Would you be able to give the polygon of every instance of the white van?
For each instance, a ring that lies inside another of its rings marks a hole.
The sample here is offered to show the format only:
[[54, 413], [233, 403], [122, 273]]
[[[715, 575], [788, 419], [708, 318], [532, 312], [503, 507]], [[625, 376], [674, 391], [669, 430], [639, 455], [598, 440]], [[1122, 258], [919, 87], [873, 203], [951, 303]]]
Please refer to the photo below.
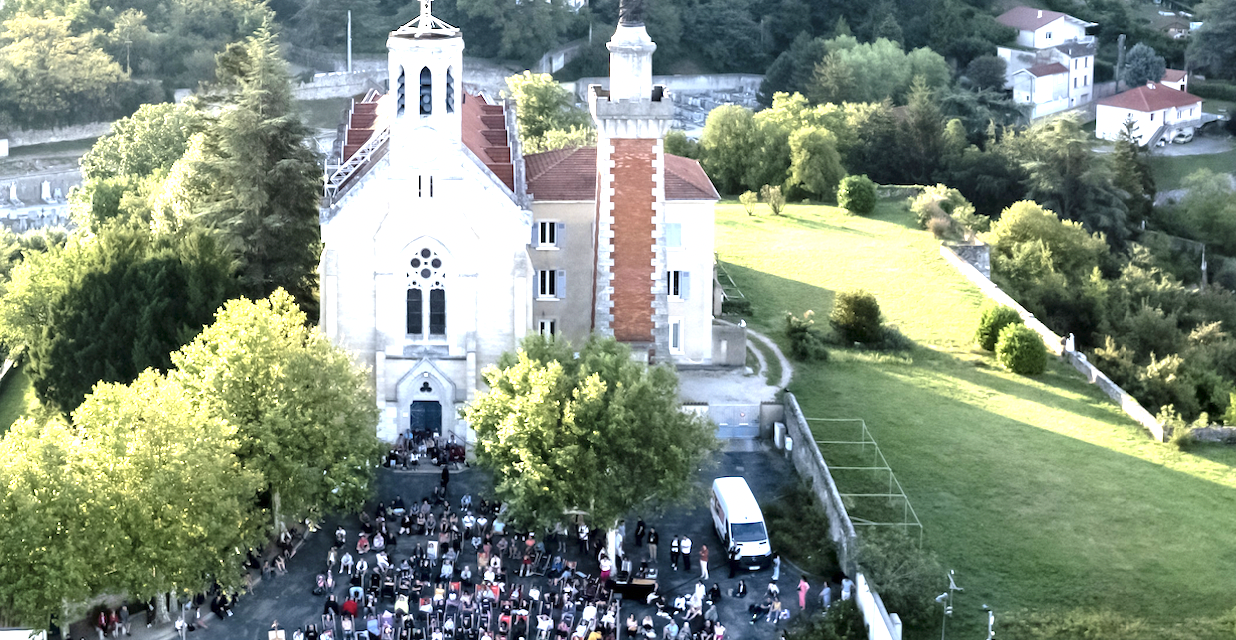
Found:
[[724, 544], [723, 551], [720, 555], [728, 561], [728, 551], [731, 545], [738, 544], [740, 567], [754, 570], [766, 566], [771, 557], [771, 547], [761, 510], [745, 479], [741, 477], [724, 477], [713, 480], [710, 498], [710, 509], [717, 533]]

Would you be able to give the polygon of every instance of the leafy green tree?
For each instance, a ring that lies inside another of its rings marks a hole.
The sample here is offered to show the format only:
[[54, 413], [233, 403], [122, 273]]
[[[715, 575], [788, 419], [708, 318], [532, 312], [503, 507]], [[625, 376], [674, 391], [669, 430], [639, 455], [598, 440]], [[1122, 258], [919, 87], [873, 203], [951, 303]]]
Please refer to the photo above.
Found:
[[759, 196], [754, 191], [748, 190], [739, 196], [739, 201], [742, 205], [749, 216], [754, 214], [755, 207], [759, 200]]
[[511, 76], [506, 79], [509, 95], [515, 99], [518, 116], [520, 139], [526, 150], [534, 153], [546, 149], [546, 137], [555, 131], [585, 131], [593, 129], [588, 113], [574, 105], [574, 96], [548, 74], [534, 74], [525, 70], [523, 73]]
[[1130, 223], [1136, 227], [1153, 215], [1153, 204], [1156, 192], [1154, 179], [1146, 154], [1133, 137], [1133, 123], [1126, 123], [1117, 138], [1111, 158], [1113, 174], [1113, 185], [1125, 194], [1123, 200], [1128, 211]]
[[306, 317], [286, 292], [278, 291], [268, 298], [254, 302], [246, 299], [231, 300], [218, 312], [215, 322], [200, 333], [194, 341], [171, 356], [176, 369], [170, 375], [189, 396], [237, 428], [240, 445], [237, 454], [246, 468], [262, 474], [262, 496], [274, 511], [276, 520], [285, 515], [300, 519], [316, 509], [359, 510], [373, 490], [373, 476], [383, 449], [376, 437], [377, 409], [368, 373], [353, 364], [350, 355], [308, 324]]
[[981, 89], [989, 89], [1000, 91], [1004, 89], [1006, 82], [1006, 70], [1007, 64], [1005, 60], [995, 55], [984, 55], [974, 58], [966, 67], [966, 75], [974, 87]]
[[873, 590], [879, 593], [888, 610], [897, 612], [906, 625], [924, 626], [939, 615], [939, 606], [934, 601], [935, 596], [948, 586], [944, 568], [933, 554], [920, 548], [904, 533], [897, 529], [870, 526], [859, 541], [858, 559]]
[[851, 290], [842, 292], [836, 295], [829, 319], [830, 325], [839, 337], [847, 343], [862, 343], [867, 344], [879, 342], [884, 336], [881, 311], [874, 295], [864, 290]]
[[722, 105], [712, 110], [708, 116], [700, 140], [703, 167], [722, 193], [737, 193], [746, 183], [750, 156], [756, 147], [756, 129], [752, 111], [737, 105]]
[[211, 234], [200, 230], [178, 238], [156, 237], [143, 227], [113, 225], [94, 237], [77, 236], [66, 248], [30, 256], [15, 272], [12, 282], [0, 303], [0, 322], [7, 344], [29, 346], [29, 374], [39, 399], [67, 413], [78, 406], [97, 381], [128, 383], [147, 367], [165, 370], [171, 366], [170, 353], [190, 340], [211, 318], [213, 312], [234, 290], [231, 259]]
[[877, 203], [876, 185], [865, 175], [850, 175], [842, 179], [837, 189], [836, 198], [839, 206], [857, 215], [867, 215], [873, 212]]
[[92, 534], [76, 542], [113, 569], [99, 585], [144, 599], [179, 588], [197, 592], [216, 581], [225, 588], [243, 588], [243, 552], [263, 539], [255, 500], [261, 477], [241, 465], [235, 455], [238, 445], [236, 428], [211, 411], [210, 407], [195, 404], [181, 387], [149, 369], [129, 385], [100, 383], [73, 415], [73, 425], [83, 437], [77, 453], [93, 478], [105, 488], [100, 503], [86, 506], [91, 513]]
[[1205, 169], [1200, 169], [1187, 177], [1183, 183], [1188, 193], [1177, 209], [1177, 213], [1192, 236], [1216, 248], [1224, 255], [1236, 254], [1236, 192], [1233, 191], [1227, 174], [1221, 174]]
[[316, 309], [316, 272], [320, 251], [319, 203], [322, 178], [310, 132], [296, 114], [284, 60], [280, 58], [275, 37], [267, 24], [244, 42], [232, 46], [218, 58], [221, 85], [230, 91], [223, 96], [221, 109], [204, 133], [200, 159], [192, 168], [193, 213], [210, 226], [221, 230], [238, 258], [241, 291], [260, 299], [283, 287], [308, 309]]
[[944, 122], [930, 85], [921, 77], [916, 77], [909, 94], [906, 117], [899, 125], [901, 148], [906, 175], [913, 184], [922, 184], [930, 182], [944, 150]]
[[1088, 232], [1080, 223], [1061, 219], [1056, 214], [1033, 202], [1021, 201], [1006, 209], [992, 225], [991, 232], [983, 238], [992, 246], [993, 272], [1002, 271], [1004, 262], [1025, 251], [1027, 245], [1041, 246], [1045, 266], [1049, 271], [1059, 273], [1075, 282], [1086, 279], [1107, 260], [1110, 252], [1102, 237]]
[[561, 520], [570, 509], [584, 511], [595, 526], [610, 527], [636, 507], [674, 504], [687, 499], [699, 465], [716, 447], [715, 427], [703, 417], [682, 411], [677, 397], [677, 376], [669, 365], [649, 367], [632, 360], [629, 348], [613, 339], [592, 337], [575, 356], [569, 343], [536, 335], [526, 338], [517, 353], [507, 353], [482, 373], [490, 390], [481, 394], [464, 409], [464, 415], [477, 434], [477, 462], [494, 472], [497, 497], [509, 505], [508, 518], [529, 529], [543, 529]]
[[1003, 150], [1018, 161], [1027, 176], [1024, 182], [1029, 197], [1066, 218], [1084, 223], [1088, 228], [1106, 234], [1108, 240], [1119, 246], [1126, 240], [1130, 232], [1126, 205], [1113, 182], [1113, 174], [1107, 159], [1096, 154], [1091, 145], [1092, 136], [1084, 131], [1076, 118], [1061, 117], [1036, 124], [1020, 135], [1005, 137]]
[[1208, 74], [1231, 79], [1236, 77], [1236, 0], [1204, 0], [1196, 6], [1195, 19], [1202, 22], [1202, 26], [1190, 35], [1187, 55], [1190, 65], [1205, 70]]
[[989, 351], [994, 351], [1002, 329], [1011, 324], [1025, 324], [1018, 312], [1010, 307], [989, 302], [984, 304], [975, 336], [976, 343], [983, 349]]
[[[797, 35], [790, 46], [777, 57], [769, 67], [761, 84], [757, 98], [762, 105], [771, 106], [774, 94], [778, 92], [806, 94], [812, 84], [816, 64], [824, 59], [826, 51], [823, 38], [813, 38], [804, 30]], [[838, 100], [823, 100], [827, 102], [835, 102]]]
[[94, 34], [76, 35], [70, 32], [70, 20], [53, 15], [40, 16], [18, 15], [4, 21], [0, 40], [0, 102], [25, 125], [46, 126], [66, 123], [78, 117], [98, 114], [100, 104], [111, 105], [117, 87], [128, 79], [121, 66], [97, 45]]
[[818, 102], [878, 102], [887, 98], [902, 104], [907, 97], [914, 79], [919, 77], [930, 89], [945, 85], [951, 80], [951, 71], [943, 57], [927, 48], [916, 49], [907, 54], [898, 43], [884, 38], [877, 38], [874, 42], [859, 44], [851, 37], [839, 37], [824, 42], [829, 54], [816, 66], [816, 76], [810, 94]]
[[1151, 82], [1159, 82], [1162, 78], [1166, 68], [1164, 57], [1158, 55], [1153, 48], [1140, 41], [1128, 51], [1125, 58], [1122, 79], [1128, 87], [1138, 87]]
[[846, 174], [840, 162], [840, 157], [836, 150], [836, 139], [832, 133], [820, 127], [803, 127], [792, 133], [789, 139], [791, 166], [790, 181], [818, 197], [825, 197], [836, 192], [837, 184]]
[[664, 149], [665, 153], [678, 156], [695, 159], [699, 159], [700, 154], [699, 141], [688, 138], [684, 132], [680, 130], [671, 130], [666, 136], [664, 140]]
[[[552, 0], [548, 2], [507, 2], [500, 0], [458, 0], [456, 4], [461, 12], [471, 19], [471, 24], [485, 23], [489, 30], [496, 38], [490, 41], [491, 46], [496, 45], [493, 56], [519, 60], [525, 63], [532, 63], [540, 56], [560, 43], [562, 35], [573, 23], [571, 10], [565, 0]], [[489, 39], [481, 38], [477, 42]]]

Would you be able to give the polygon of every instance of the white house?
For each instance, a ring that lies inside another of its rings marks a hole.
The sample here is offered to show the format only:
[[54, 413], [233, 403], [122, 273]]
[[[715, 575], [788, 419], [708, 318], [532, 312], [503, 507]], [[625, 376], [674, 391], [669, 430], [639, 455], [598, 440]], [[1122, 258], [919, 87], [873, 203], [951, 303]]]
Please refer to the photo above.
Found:
[[1097, 105], [1096, 137], [1109, 140], [1117, 138], [1127, 122], [1134, 123], [1133, 134], [1140, 145], [1152, 145], [1163, 139], [1169, 140], [1178, 133], [1193, 133], [1194, 129], [1202, 123], [1202, 98], [1171, 88], [1162, 84], [1149, 83], [1142, 86], [1099, 100]]
[[998, 47], [998, 55], [1006, 61], [1006, 79], [1013, 90], [1015, 102], [1032, 105], [1032, 117], [1037, 118], [1091, 102], [1093, 94], [1094, 62], [1096, 50], [1095, 38], [1086, 34], [1087, 29], [1096, 25], [1062, 13], [1019, 6], [997, 17], [998, 22], [1018, 30], [1017, 47]]
[[331, 162], [320, 214], [324, 248], [320, 266], [322, 331], [371, 369], [381, 418], [378, 436], [391, 441], [410, 429], [472, 440], [458, 410], [484, 386], [481, 371], [532, 331], [562, 336], [577, 344], [594, 332], [619, 338], [649, 361], [679, 364], [743, 364], [745, 337], [713, 324], [713, 207], [719, 196], [697, 162], [665, 154], [662, 141], [674, 114], [670, 97], [650, 81], [652, 44], [643, 24], [620, 24], [612, 41], [610, 91], [593, 90], [592, 111], [599, 129], [600, 147], [522, 156], [513, 103], [492, 102], [463, 91], [463, 35], [431, 14], [428, 0], [422, 0], [421, 15], [388, 37], [389, 93], [371, 92], [352, 106]]
[[1160, 81], [1160, 84], [1181, 91], [1188, 91], [1188, 75], [1186, 71], [1173, 69], [1166, 69], [1164, 74]]

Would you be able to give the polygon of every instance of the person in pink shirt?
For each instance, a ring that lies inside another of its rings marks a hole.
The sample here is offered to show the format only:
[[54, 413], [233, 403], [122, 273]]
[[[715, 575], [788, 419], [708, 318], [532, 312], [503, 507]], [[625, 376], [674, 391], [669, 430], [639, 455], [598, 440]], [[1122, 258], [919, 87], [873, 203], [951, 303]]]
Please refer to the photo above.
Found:
[[810, 588], [809, 584], [805, 576], [802, 576], [797, 590], [800, 604], [800, 609], [805, 610], [806, 606], [806, 600], [807, 594]]

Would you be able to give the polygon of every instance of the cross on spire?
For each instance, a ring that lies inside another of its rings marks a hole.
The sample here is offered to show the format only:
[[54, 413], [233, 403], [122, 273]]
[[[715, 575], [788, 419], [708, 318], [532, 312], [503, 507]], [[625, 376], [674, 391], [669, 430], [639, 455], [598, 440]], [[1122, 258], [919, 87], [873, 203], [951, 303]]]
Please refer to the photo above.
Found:
[[400, 35], [417, 37], [430, 36], [442, 36], [451, 37], [459, 34], [459, 29], [448, 24], [432, 15], [432, 6], [433, 0], [420, 0], [420, 15], [396, 30], [395, 35]]

